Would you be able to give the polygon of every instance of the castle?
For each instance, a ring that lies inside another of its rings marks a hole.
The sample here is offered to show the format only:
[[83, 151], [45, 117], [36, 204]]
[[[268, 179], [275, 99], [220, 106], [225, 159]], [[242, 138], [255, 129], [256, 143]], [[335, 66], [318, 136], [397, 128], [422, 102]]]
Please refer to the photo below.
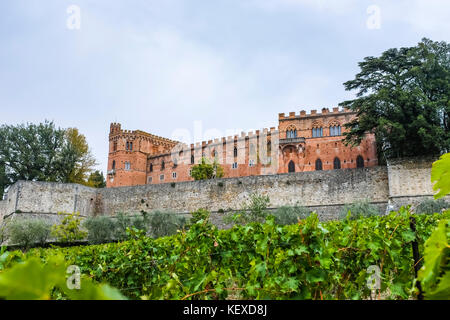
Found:
[[356, 117], [356, 113], [345, 108], [341, 110], [336, 107], [331, 110], [323, 108], [321, 114], [314, 110], [307, 114], [305, 110], [298, 113], [290, 112], [288, 116], [280, 112], [278, 128], [271, 128], [209, 141], [188, 145], [141, 131], [122, 130], [120, 124], [112, 123], [110, 127], [107, 181], [107, 187], [130, 186], [173, 182], [192, 181], [191, 167], [201, 162], [202, 158], [206, 158], [210, 161], [216, 161], [224, 168], [224, 178], [231, 178], [297, 172], [370, 167], [378, 165], [374, 135], [369, 132], [358, 147], [344, 146], [343, 135], [346, 129], [344, 125]]

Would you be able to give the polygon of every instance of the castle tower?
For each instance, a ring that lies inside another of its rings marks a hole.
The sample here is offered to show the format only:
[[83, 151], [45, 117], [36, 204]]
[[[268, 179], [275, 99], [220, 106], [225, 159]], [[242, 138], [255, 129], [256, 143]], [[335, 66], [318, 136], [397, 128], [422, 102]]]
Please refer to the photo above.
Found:
[[109, 149], [107, 173], [107, 187], [114, 187], [140, 185], [146, 184], [146, 179], [147, 159], [148, 155], [163, 153], [171, 150], [177, 143], [177, 142], [140, 131], [122, 130], [120, 123], [111, 123], [109, 137]]

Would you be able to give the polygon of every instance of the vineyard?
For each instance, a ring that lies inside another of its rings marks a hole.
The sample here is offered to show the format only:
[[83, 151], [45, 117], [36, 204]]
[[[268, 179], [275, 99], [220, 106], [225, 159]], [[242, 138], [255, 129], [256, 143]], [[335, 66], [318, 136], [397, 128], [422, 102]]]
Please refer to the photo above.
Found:
[[[65, 248], [33, 249], [25, 253], [18, 251], [3, 254], [0, 260], [0, 269], [7, 270], [20, 262], [36, 258], [45, 263], [63, 256], [66, 265], [78, 265], [85, 277], [97, 282], [107, 283], [122, 292], [114, 296], [135, 299], [360, 299], [382, 298], [387, 299], [416, 299], [419, 293], [415, 275], [415, 265], [419, 265], [424, 261], [414, 261], [412, 244], [416, 242], [421, 257], [425, 251], [425, 242], [441, 222], [444, 242], [448, 240], [450, 212], [412, 215], [406, 207], [385, 216], [351, 219], [321, 223], [315, 213], [296, 224], [284, 226], [278, 225], [269, 217], [266, 222], [235, 226], [228, 230], [219, 230], [208, 221], [208, 212], [204, 210], [195, 211], [191, 224], [173, 236], [155, 239], [147, 237], [137, 230], [132, 231], [133, 240], [106, 244]], [[380, 271], [380, 287], [372, 297], [368, 271], [371, 266], [378, 266]], [[445, 254], [440, 262], [448, 269], [448, 242], [446, 242], [446, 253], [437, 251], [439, 246], [435, 245], [427, 263], [432, 260], [432, 255]], [[64, 299], [68, 297], [63, 290], [54, 287], [50, 295], [54, 298]], [[437, 282], [436, 275], [433, 279], [425, 279], [424, 288], [428, 283]], [[448, 287], [442, 292], [441, 286], [436, 294], [448, 294]], [[415, 232], [410, 228], [413, 215], [415, 220]], [[0, 295], [4, 292], [0, 277]]]

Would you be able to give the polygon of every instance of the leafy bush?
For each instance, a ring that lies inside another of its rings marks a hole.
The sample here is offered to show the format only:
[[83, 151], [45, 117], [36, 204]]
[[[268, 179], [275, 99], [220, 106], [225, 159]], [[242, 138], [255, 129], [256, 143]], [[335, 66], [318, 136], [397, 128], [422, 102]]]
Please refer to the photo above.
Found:
[[85, 239], [87, 235], [87, 231], [81, 230], [81, 224], [82, 220], [79, 216], [79, 212], [73, 213], [68, 215], [62, 212], [59, 212], [58, 215], [65, 215], [60, 224], [53, 225], [51, 229], [51, 235], [59, 241], [64, 243], [67, 242], [73, 242], [73, 241]]
[[88, 230], [88, 240], [90, 243], [97, 244], [114, 240], [116, 236], [115, 233], [116, 229], [116, 225], [110, 217], [106, 216], [98, 216], [96, 217], [87, 218], [84, 223], [84, 227]]
[[449, 239], [450, 233], [450, 219], [442, 219], [438, 226], [433, 232], [425, 244], [425, 248], [424, 259], [425, 263], [423, 267], [419, 270], [418, 279], [422, 283], [424, 294], [426, 299], [437, 300], [450, 300], [450, 243]]
[[310, 215], [311, 211], [307, 208], [298, 204], [294, 206], [283, 206], [279, 208], [271, 214], [275, 217], [275, 223], [282, 225], [287, 225], [297, 223], [299, 219], [306, 219]]
[[157, 238], [175, 234], [177, 230], [183, 227], [187, 223], [187, 219], [184, 217], [172, 212], [155, 211], [150, 213], [148, 218], [150, 227], [150, 230], [152, 237]]
[[339, 214], [339, 218], [341, 219], [345, 219], [349, 213], [350, 211], [350, 219], [358, 219], [356, 218], [375, 216], [379, 215], [380, 213], [377, 207], [369, 202], [368, 200], [359, 200], [361, 201], [356, 201], [350, 204], [345, 205], [341, 210]]
[[203, 180], [215, 178], [220, 178], [224, 176], [224, 172], [222, 166], [221, 167], [215, 159], [213, 163], [214, 164], [210, 164], [207, 159], [203, 157], [200, 164], [195, 165], [192, 167], [191, 176], [196, 180]]
[[261, 195], [253, 193], [249, 196], [249, 200], [243, 203], [240, 211], [224, 218], [225, 223], [230, 223], [245, 224], [255, 222], [264, 222], [266, 218], [269, 214], [267, 210], [266, 210], [270, 203], [270, 200], [268, 196]]
[[416, 216], [416, 235], [410, 229], [410, 212], [403, 207], [399, 212], [393, 212], [388, 215], [350, 220], [320, 222], [314, 213], [297, 224], [282, 226], [275, 224], [272, 217], [268, 217], [264, 224], [254, 223], [244, 226], [237, 225], [227, 230], [219, 230], [207, 220], [206, 211], [192, 213], [200, 220], [170, 237], [154, 239], [138, 233], [129, 241], [96, 245], [46, 249], [33, 249], [25, 253], [13, 251], [4, 262], [5, 270], [17, 265], [17, 256], [22, 261], [33, 256], [46, 261], [56, 254], [62, 254], [68, 263], [79, 266], [83, 274], [90, 275], [94, 281], [105, 282], [119, 289], [130, 298], [167, 299], [226, 299], [237, 293], [241, 299], [366, 299], [372, 294], [366, 283], [370, 275], [367, 271], [370, 266], [376, 265], [381, 267], [381, 293], [392, 299], [408, 299], [416, 297], [413, 290], [414, 270], [410, 241], [415, 238], [419, 245], [419, 251], [423, 252], [424, 243], [441, 220], [450, 218], [450, 213]]
[[114, 237], [119, 240], [125, 240], [129, 238], [127, 231], [128, 228], [135, 228], [141, 230], [147, 231], [147, 226], [148, 222], [146, 218], [146, 215], [134, 217], [120, 213], [116, 217], [115, 224], [115, 228]]
[[50, 235], [51, 231], [51, 225], [48, 223], [40, 219], [22, 219], [18, 220], [11, 221], [7, 226], [7, 232], [9, 240], [11, 244], [16, 244], [24, 248], [29, 248], [34, 245], [44, 245], [48, 239]]
[[20, 264], [18, 264], [0, 274], [0, 300], [50, 300], [56, 291], [60, 297], [65, 299], [80, 300], [122, 300], [127, 299], [117, 289], [113, 288], [106, 284], [94, 284], [90, 278], [85, 276], [80, 276], [80, 289], [70, 290], [67, 285], [66, 276], [67, 266], [64, 262], [63, 256], [57, 255], [44, 264], [37, 257], [33, 257]]
[[441, 210], [448, 208], [450, 205], [449, 203], [442, 199], [433, 200], [431, 199], [427, 199], [420, 203], [415, 210], [416, 213], [421, 214], [428, 214], [439, 213], [443, 211]]

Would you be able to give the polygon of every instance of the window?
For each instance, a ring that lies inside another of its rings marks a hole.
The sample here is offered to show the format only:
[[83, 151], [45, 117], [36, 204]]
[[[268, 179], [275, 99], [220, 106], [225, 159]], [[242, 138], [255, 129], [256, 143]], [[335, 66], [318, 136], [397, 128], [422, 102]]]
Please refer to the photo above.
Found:
[[153, 172], [153, 164], [150, 164], [149, 169], [150, 172]]
[[318, 137], [322, 137], [323, 135], [323, 128], [313, 128], [312, 131], [312, 137], [314, 138]]
[[191, 156], [191, 164], [194, 164], [195, 162], [195, 158], [193, 154]]
[[322, 170], [322, 161], [319, 159], [317, 159], [315, 163], [315, 170], [319, 171]]
[[234, 147], [234, 157], [237, 157], [238, 155], [238, 151], [237, 147]]
[[175, 172], [172, 173], [172, 178], [175, 179], [177, 178], [177, 173]]
[[189, 176], [192, 176], [192, 169], [190, 169], [189, 172]]
[[341, 169], [341, 162], [339, 158], [337, 156], [334, 160], [333, 165], [334, 163], [334, 169]]
[[292, 130], [288, 130], [286, 133], [287, 138], [296, 138], [297, 136], [297, 130], [295, 129], [290, 129]]
[[152, 183], [152, 177], [148, 177], [148, 184]]
[[330, 136], [340, 136], [341, 134], [341, 128], [338, 124], [338, 126], [331, 126], [330, 129]]
[[291, 160], [288, 165], [288, 172], [290, 173], [295, 172], [295, 163]]
[[133, 143], [131, 142], [126, 142], [126, 149], [127, 151], [131, 151], [133, 148]]
[[164, 174], [161, 174], [160, 176], [160, 180], [163, 181], [164, 179]]
[[115, 170], [116, 163], [115, 160], [113, 160], [112, 165], [112, 170]]
[[114, 141], [113, 144], [113, 151], [117, 151], [117, 141]]
[[166, 162], [162, 161], [161, 166], [161, 170], [164, 170], [165, 168], [165, 163]]
[[232, 165], [232, 169], [237, 169], [238, 167], [237, 161], [236, 163], [235, 161]]
[[130, 162], [125, 162], [125, 170], [127, 171], [131, 170], [131, 166]]
[[255, 165], [255, 160], [251, 159], [250, 161], [249, 159], [249, 167], [254, 167]]
[[364, 161], [363, 157], [359, 155], [356, 160], [357, 164], [357, 168], [364, 168]]

